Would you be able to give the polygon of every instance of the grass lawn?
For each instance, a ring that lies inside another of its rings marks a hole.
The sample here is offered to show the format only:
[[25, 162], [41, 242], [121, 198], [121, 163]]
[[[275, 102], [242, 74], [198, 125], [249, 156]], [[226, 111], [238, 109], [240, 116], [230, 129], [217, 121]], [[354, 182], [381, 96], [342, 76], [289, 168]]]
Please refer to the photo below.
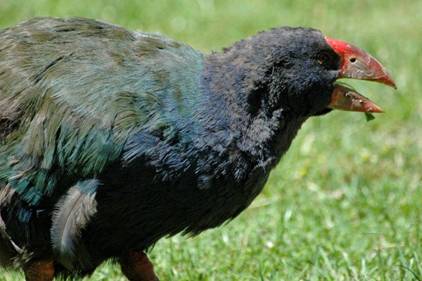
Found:
[[[205, 51], [218, 50], [241, 38], [267, 28], [284, 25], [316, 27], [331, 37], [347, 40], [365, 49], [381, 60], [395, 78], [400, 90], [394, 91], [381, 85], [358, 81], [351, 82], [358, 90], [373, 99], [385, 109], [386, 113], [367, 123], [363, 114], [334, 112], [325, 117], [308, 120], [289, 151], [274, 171], [264, 191], [247, 211], [225, 226], [204, 233], [195, 238], [177, 237], [161, 240], [152, 251], [150, 255], [162, 280], [194, 281], [199, 280], [290, 280], [422, 280], [422, 15], [422, 1], [361, 0], [357, 1], [252, 0], [140, 1], [81, 1], [56, 1], [0, 0], [0, 26], [4, 27], [34, 16], [81, 16], [102, 19], [133, 29], [160, 32]], [[123, 280], [118, 267], [107, 262], [85, 281]], [[22, 274], [0, 271], [0, 281], [23, 280]]]

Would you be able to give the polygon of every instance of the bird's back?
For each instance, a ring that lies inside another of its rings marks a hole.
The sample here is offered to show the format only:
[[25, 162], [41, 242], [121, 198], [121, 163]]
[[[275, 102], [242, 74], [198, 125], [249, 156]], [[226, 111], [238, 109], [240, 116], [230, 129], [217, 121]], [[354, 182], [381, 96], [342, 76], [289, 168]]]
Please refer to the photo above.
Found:
[[[49, 240], [49, 230], [44, 228], [39, 218], [45, 215], [48, 227], [55, 204], [73, 187], [87, 188], [92, 186], [92, 180], [100, 176], [109, 165], [138, 156], [146, 151], [127, 152], [123, 159], [129, 141], [139, 134], [149, 135], [160, 134], [165, 138], [188, 124], [192, 117], [192, 109], [198, 101], [199, 76], [202, 65], [202, 55], [190, 47], [154, 34], [131, 32], [116, 26], [88, 19], [65, 19], [37, 18], [0, 31], [0, 208], [4, 223], [0, 222], [0, 234], [9, 237], [10, 233], [18, 246], [27, 247], [27, 243], [42, 244]], [[41, 237], [33, 236], [37, 231], [33, 228], [36, 221]], [[7, 233], [3, 232], [7, 225]]]
[[[119, 156], [126, 140], [134, 130], [149, 129], [161, 122], [178, 122], [178, 118], [188, 115], [187, 95], [195, 96], [197, 89], [197, 72], [201, 65], [201, 55], [189, 47], [156, 35], [130, 32], [122, 28], [92, 20], [38, 18], [0, 32], [0, 152], [3, 156], [0, 162], [0, 181], [8, 184], [14, 178], [12, 186], [30, 203], [37, 204], [42, 197], [55, 192], [57, 179], [49, 175], [56, 170], [69, 176], [87, 177], [100, 173], [108, 163]], [[185, 107], [171, 116], [166, 116], [169, 107]], [[43, 171], [49, 174], [40, 175]]]

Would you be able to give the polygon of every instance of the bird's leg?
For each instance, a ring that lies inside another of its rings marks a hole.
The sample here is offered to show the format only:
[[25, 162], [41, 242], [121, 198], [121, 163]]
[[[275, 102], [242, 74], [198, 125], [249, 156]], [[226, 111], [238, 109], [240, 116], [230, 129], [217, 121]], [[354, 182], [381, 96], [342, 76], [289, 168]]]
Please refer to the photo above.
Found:
[[35, 260], [28, 262], [23, 268], [25, 276], [26, 281], [52, 281], [54, 278], [55, 271], [54, 264], [53, 260]]
[[120, 262], [122, 271], [127, 278], [131, 281], [159, 281], [159, 280], [154, 271], [152, 262], [148, 258], [146, 254], [141, 251], [131, 251], [125, 256], [121, 258]]

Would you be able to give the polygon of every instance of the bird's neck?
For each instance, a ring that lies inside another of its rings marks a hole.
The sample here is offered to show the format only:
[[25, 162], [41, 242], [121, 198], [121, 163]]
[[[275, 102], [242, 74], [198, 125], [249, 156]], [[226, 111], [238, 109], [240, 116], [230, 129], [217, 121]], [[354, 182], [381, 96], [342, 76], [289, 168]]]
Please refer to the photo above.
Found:
[[233, 52], [229, 50], [223, 53], [213, 53], [205, 59], [202, 86], [207, 95], [209, 100], [207, 104], [211, 105], [209, 109], [218, 121], [209, 124], [220, 124], [236, 138], [236, 147], [243, 152], [251, 156], [260, 162], [265, 162], [272, 167], [276, 164], [282, 155], [289, 147], [298, 130], [306, 118], [297, 116], [285, 105], [283, 100], [278, 99], [279, 95], [270, 88], [270, 78], [268, 74], [271, 65], [254, 53], [253, 48]]

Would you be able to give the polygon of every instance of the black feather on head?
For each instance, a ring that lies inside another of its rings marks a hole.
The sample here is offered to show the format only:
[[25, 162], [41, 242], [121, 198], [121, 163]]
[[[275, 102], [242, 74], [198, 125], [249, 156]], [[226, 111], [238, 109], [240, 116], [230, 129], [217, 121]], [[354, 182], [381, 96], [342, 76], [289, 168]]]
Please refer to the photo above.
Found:
[[212, 54], [219, 57], [219, 61], [225, 64], [226, 71], [234, 73], [233, 81], [224, 81], [238, 87], [236, 92], [246, 98], [239, 97], [239, 100], [246, 101], [251, 112], [255, 112], [260, 108], [265, 111], [271, 111], [281, 108], [292, 111], [294, 115], [301, 116], [317, 115], [325, 112], [330, 101], [330, 96], [333, 89], [333, 83], [338, 77], [340, 58], [326, 42], [321, 32], [315, 29], [283, 27], [260, 33], [254, 36], [236, 43], [230, 48], [225, 49], [223, 53]]

